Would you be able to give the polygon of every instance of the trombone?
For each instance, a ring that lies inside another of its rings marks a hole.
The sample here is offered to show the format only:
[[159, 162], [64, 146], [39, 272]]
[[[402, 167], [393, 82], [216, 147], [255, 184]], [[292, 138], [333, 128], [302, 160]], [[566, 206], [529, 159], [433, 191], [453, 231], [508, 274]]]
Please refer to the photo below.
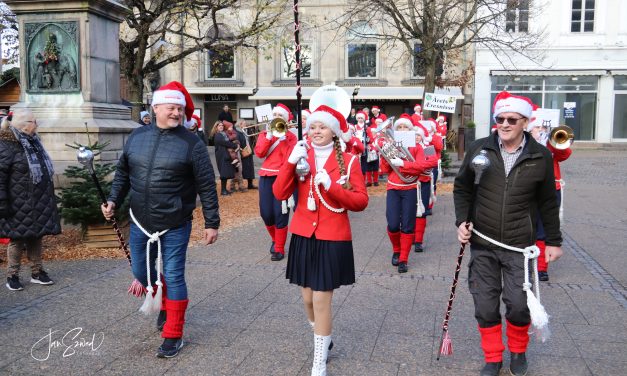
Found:
[[241, 128], [244, 130], [250, 128], [257, 129], [256, 133], [248, 134], [248, 136], [258, 136], [261, 132], [269, 127], [269, 131], [276, 137], [281, 137], [285, 135], [287, 129], [292, 128], [297, 126], [295, 122], [286, 123], [282, 118], [276, 118], [269, 122], [265, 122], [249, 125]]
[[574, 141], [574, 133], [573, 129], [565, 125], [561, 125], [552, 129], [549, 136], [548, 141], [554, 148], [560, 150], [564, 150], [570, 147]]

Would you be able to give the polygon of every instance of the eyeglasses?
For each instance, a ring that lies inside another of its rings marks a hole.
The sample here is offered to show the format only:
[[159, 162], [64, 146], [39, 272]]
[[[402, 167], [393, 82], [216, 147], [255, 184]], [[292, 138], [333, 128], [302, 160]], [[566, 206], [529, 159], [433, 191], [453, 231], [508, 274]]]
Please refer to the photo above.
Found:
[[510, 125], [516, 125], [519, 120], [523, 119], [522, 117], [520, 118], [512, 118], [496, 117], [495, 120], [497, 124], [502, 124], [505, 122], [506, 122]]

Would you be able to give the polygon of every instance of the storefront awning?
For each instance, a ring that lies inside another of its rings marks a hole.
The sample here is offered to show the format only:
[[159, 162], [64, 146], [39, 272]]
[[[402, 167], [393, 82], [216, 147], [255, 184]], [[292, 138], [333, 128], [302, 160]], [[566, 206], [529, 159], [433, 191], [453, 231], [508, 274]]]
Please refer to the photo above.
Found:
[[572, 70], [505, 70], [491, 70], [490, 73], [493, 76], [602, 76], [607, 74], [607, 70], [580, 70], [574, 69]]
[[231, 94], [250, 95], [254, 92], [252, 87], [224, 87], [187, 87], [189, 93], [194, 95], [213, 94]]
[[[392, 99], [397, 100], [418, 100], [423, 98], [423, 87], [361, 87], [354, 99], [365, 100], [388, 100]], [[249, 100], [296, 100], [296, 89], [293, 87], [262, 87], [253, 95], [248, 97]], [[440, 94], [454, 96], [462, 100], [464, 97], [459, 87], [446, 87], [444, 88], [436, 88], [435, 93]], [[318, 87], [304, 87], [302, 90], [302, 98], [307, 101]], [[355, 87], [342, 87], [351, 97]]]

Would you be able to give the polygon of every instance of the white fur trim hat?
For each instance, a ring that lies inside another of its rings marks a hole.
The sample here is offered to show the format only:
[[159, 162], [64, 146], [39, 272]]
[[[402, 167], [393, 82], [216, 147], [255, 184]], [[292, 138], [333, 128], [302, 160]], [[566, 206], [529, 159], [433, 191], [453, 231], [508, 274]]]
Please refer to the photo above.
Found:
[[187, 124], [191, 121], [194, 110], [193, 102], [191, 97], [184, 85], [176, 81], [171, 82], [162, 86], [153, 93], [152, 106], [163, 104], [173, 104], [182, 105], [185, 109], [185, 124]]
[[532, 102], [528, 97], [513, 95], [506, 91], [503, 91], [498, 94], [495, 99], [493, 108], [494, 118], [498, 117], [501, 113], [510, 112], [517, 113], [526, 118], [531, 119], [533, 108]]
[[320, 122], [330, 127], [336, 136], [346, 142], [350, 141], [351, 136], [346, 119], [342, 115], [342, 114], [332, 108], [325, 105], [320, 105], [308, 118], [306, 124], [308, 130], [314, 122]]
[[398, 126], [398, 125], [403, 124], [410, 128], [408, 129], [410, 130], [414, 130], [414, 126], [410, 116], [406, 114], [402, 114], [399, 118], [395, 120], [394, 125], [394, 130], [396, 130]]
[[277, 113], [287, 122], [291, 121], [293, 119], [293, 115], [292, 113], [287, 106], [281, 103], [278, 103], [273, 109], [273, 114]]

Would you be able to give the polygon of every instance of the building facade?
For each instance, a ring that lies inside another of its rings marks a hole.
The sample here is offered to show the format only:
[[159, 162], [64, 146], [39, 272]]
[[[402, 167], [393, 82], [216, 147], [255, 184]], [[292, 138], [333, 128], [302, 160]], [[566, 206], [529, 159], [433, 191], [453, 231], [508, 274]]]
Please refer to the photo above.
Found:
[[[604, 143], [615, 142], [627, 142], [627, 22], [627, 0], [569, 0], [533, 2], [519, 0], [513, 2], [511, 15], [503, 25], [510, 32], [525, 32], [534, 28], [545, 28], [544, 36], [535, 47], [544, 58], [534, 62], [511, 53], [507, 55], [515, 60], [513, 66], [504, 68], [490, 50], [477, 47], [475, 59], [476, 67], [474, 94], [474, 116], [477, 127], [477, 137], [488, 136], [492, 123], [492, 104], [497, 92], [504, 90], [529, 97], [541, 108], [561, 109], [560, 123], [572, 127], [577, 141]], [[542, 7], [540, 13], [528, 8], [535, 5]]]
[[[397, 116], [403, 112], [413, 112], [414, 104], [422, 102], [424, 75], [422, 66], [400, 47], [389, 49], [373, 38], [363, 37], [378, 26], [364, 20], [354, 20], [341, 32], [329, 26], [331, 18], [343, 14], [346, 1], [317, 0], [304, 2], [299, 6], [301, 26], [300, 39], [301, 47], [303, 108], [308, 108], [308, 100], [317, 87], [333, 83], [342, 88], [352, 97], [353, 107], [359, 109], [365, 106], [379, 105], [384, 113]], [[253, 123], [257, 121], [251, 117], [255, 106], [282, 102], [294, 110], [296, 106], [296, 95], [293, 21], [291, 7], [285, 9], [284, 25], [276, 29], [274, 41], [260, 49], [240, 48], [224, 51], [203, 51], [181, 63], [174, 63], [161, 71], [161, 82], [179, 80], [185, 84], [193, 98], [196, 108], [202, 109], [201, 117], [207, 130], [213, 125], [224, 105], [229, 105], [234, 119], [244, 118]], [[443, 87], [435, 92], [456, 96], [458, 100], [458, 113], [450, 117], [449, 126], [455, 126], [460, 122], [464, 96], [461, 87]], [[453, 66], [463, 67], [461, 62]]]

